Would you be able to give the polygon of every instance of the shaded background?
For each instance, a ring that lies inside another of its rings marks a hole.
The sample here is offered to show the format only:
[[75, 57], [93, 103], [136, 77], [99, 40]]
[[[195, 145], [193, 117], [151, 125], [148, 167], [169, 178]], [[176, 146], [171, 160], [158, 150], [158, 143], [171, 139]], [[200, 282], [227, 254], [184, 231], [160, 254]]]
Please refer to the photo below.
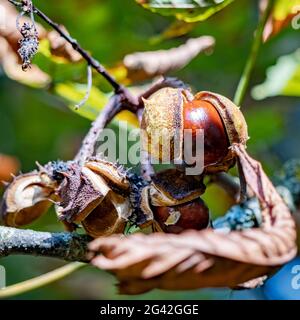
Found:
[[[55, 159], [71, 159], [80, 145], [81, 140], [89, 128], [90, 121], [74, 113], [67, 108], [65, 101], [43, 90], [29, 88], [7, 78], [0, 68], [0, 153], [16, 156], [20, 160], [22, 172], [26, 172], [34, 169], [36, 159], [42, 164]], [[155, 50], [179, 45], [186, 41], [186, 36], [153, 45], [149, 39], [163, 31], [169, 24], [172, 19], [153, 14], [139, 6], [133, 0], [86, 0], [53, 0], [49, 2], [35, 0], [35, 4], [56, 21], [65, 25], [75, 38], [98, 59], [106, 66], [111, 66], [129, 53], [139, 51]], [[213, 35], [216, 40], [216, 47], [212, 55], [200, 55], [181, 71], [173, 74], [192, 86], [194, 91], [211, 90], [232, 98], [247, 57], [258, 18], [257, 1], [241, 0], [235, 2], [200, 25], [188, 36]], [[250, 154], [262, 162], [268, 174], [272, 176], [285, 160], [295, 157], [300, 158], [299, 138], [300, 104], [299, 99], [288, 97], [269, 98], [259, 102], [254, 100], [248, 94], [243, 104], [243, 111], [248, 122], [250, 139], [248, 145]], [[60, 281], [17, 297], [19, 299], [123, 299], [129, 297], [117, 295], [113, 277], [92, 267], [88, 266]], [[300, 290], [293, 290], [290, 285], [291, 265], [300, 264], [299, 258], [289, 265], [263, 288], [244, 292], [233, 292], [227, 289], [213, 290], [209, 289], [175, 293], [156, 290], [146, 294], [130, 298], [137, 299], [189, 298], [198, 299], [275, 299], [300, 298]], [[252, 78], [250, 88], [264, 80], [267, 67], [274, 64], [279, 56], [293, 52], [299, 47], [299, 32], [289, 27], [262, 47]], [[6, 267], [8, 285], [42, 274], [64, 264], [56, 259], [15, 256], [1, 259], [0, 264]], [[215, 187], [209, 187], [205, 199], [214, 216], [222, 215], [231, 204], [225, 193]], [[54, 212], [50, 211], [30, 227], [39, 230], [59, 231], [64, 228], [58, 223]]]

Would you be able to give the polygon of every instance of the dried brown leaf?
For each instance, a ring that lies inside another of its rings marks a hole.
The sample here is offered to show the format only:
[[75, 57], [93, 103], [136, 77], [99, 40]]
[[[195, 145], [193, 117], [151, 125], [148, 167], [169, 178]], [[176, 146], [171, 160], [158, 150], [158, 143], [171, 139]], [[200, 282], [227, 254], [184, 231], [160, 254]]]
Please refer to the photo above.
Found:
[[211, 50], [215, 42], [214, 38], [209, 36], [202, 36], [202, 37], [190, 39], [184, 44], [180, 46], [166, 50], [162, 50], [145, 52], [138, 52], [130, 54], [124, 57], [123, 64], [126, 68], [127, 72], [127, 78], [131, 80], [131, 82], [140, 81], [152, 78], [156, 76], [168, 74], [170, 72], [178, 70], [184, 67], [199, 54], [206, 51]]
[[193, 289], [207, 287], [235, 287], [245, 282], [244, 287], [253, 287], [260, 283], [262, 279], [256, 279], [271, 272], [294, 257], [297, 251], [295, 243], [296, 239], [295, 224], [287, 207], [264, 172], [259, 162], [251, 158], [246, 152], [243, 146], [236, 144], [231, 148], [239, 158], [243, 169], [246, 182], [260, 201], [263, 217], [262, 227], [226, 233], [210, 229], [199, 231], [187, 231], [179, 235], [159, 234], [130, 236], [124, 239], [117, 236], [106, 238], [99, 238], [90, 244], [90, 249], [95, 255], [91, 262], [98, 267], [111, 271], [116, 275], [120, 282], [119, 288], [121, 293], [136, 294], [148, 291], [154, 288], [173, 290]]

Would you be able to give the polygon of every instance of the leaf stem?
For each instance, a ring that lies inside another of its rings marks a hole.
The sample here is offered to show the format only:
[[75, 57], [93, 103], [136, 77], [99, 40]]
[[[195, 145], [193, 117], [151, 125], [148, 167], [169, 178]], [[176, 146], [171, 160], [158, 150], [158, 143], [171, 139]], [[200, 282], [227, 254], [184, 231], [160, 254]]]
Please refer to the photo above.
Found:
[[7, 298], [25, 293], [26, 292], [36, 289], [49, 284], [53, 282], [61, 279], [69, 275], [75, 271], [87, 265], [87, 264], [79, 262], [74, 262], [66, 265], [62, 267], [37, 277], [15, 284], [2, 289], [0, 289], [0, 298]]
[[261, 17], [256, 30], [252, 44], [251, 50], [244, 69], [234, 96], [234, 103], [237, 105], [241, 105], [245, 95], [247, 88], [249, 84], [251, 74], [255, 64], [262, 41], [263, 31], [268, 18], [274, 4], [274, 0], [269, 0], [267, 6], [264, 11]]

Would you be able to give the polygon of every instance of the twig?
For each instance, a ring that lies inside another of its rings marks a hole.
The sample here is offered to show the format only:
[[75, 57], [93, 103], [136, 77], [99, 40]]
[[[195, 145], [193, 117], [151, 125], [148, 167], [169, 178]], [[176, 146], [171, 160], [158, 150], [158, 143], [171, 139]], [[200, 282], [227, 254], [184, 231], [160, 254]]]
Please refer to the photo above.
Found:
[[245, 95], [250, 79], [251, 74], [255, 64], [258, 54], [262, 42], [263, 30], [268, 18], [274, 4], [274, 0], [269, 0], [267, 6], [262, 15], [256, 30], [255, 34], [250, 53], [248, 58], [243, 72], [234, 96], [234, 101], [236, 105], [241, 105], [243, 99]]
[[[36, 14], [50, 26], [55, 30], [68, 42], [72, 45], [73, 49], [77, 51], [88, 63], [90, 65], [109, 82], [116, 92], [122, 92], [123, 88], [106, 70], [102, 65], [85, 50], [81, 46], [76, 39], [74, 39], [55, 22], [53, 21], [45, 14], [33, 5], [32, 8], [33, 12]], [[23, 7], [25, 3], [19, 2], [21, 3], [15, 2], [17, 1], [7, 0], [11, 3], [16, 6]]]
[[89, 131], [85, 137], [82, 143], [81, 147], [79, 151], [75, 157], [74, 160], [81, 164], [89, 157], [93, 155], [95, 145], [101, 133], [105, 127], [124, 107], [122, 104], [121, 96], [117, 94], [112, 96], [107, 104], [99, 114], [95, 121], [93, 122], [91, 127]]
[[[75, 158], [75, 161], [82, 163], [85, 159], [93, 154], [95, 144], [104, 127], [110, 122], [112, 118], [122, 110], [128, 109], [133, 112], [136, 112], [138, 108], [138, 99], [131, 95], [129, 91], [115, 80], [100, 63], [81, 47], [79, 43], [69, 35], [67, 31], [60, 27], [57, 23], [53, 21], [45, 14], [36, 7], [32, 5], [32, 11], [36, 14], [57, 32], [62, 37], [69, 43], [72, 45], [73, 49], [77, 51], [88, 63], [88, 70], [92, 67], [108, 81], [115, 90], [115, 95], [110, 100], [107, 105], [99, 115], [92, 125], [90, 130], [83, 141], [82, 146]], [[7, 0], [16, 6], [23, 7], [24, 3], [11, 0]], [[89, 70], [88, 77], [88, 92], [91, 87], [91, 73]], [[87, 94], [85, 98], [84, 97], [83, 103], [86, 101]]]
[[[35, 6], [33, 4], [32, 7], [33, 12], [37, 15], [50, 26], [56, 31], [57, 31], [59, 35], [72, 45], [73, 49], [79, 53], [87, 62], [91, 66], [109, 82], [114, 89], [115, 93], [122, 94], [131, 102], [135, 101], [134, 97], [132, 97], [128, 90], [116, 81], [113, 76], [110, 75], [102, 64], [88, 53], [85, 49], [83, 49], [76, 39], [72, 38], [64, 29], [60, 27], [60, 25], [53, 21], [45, 14]], [[23, 8], [25, 2], [19, 2], [12, 0], [8, 0], [9, 2], [18, 7]]]

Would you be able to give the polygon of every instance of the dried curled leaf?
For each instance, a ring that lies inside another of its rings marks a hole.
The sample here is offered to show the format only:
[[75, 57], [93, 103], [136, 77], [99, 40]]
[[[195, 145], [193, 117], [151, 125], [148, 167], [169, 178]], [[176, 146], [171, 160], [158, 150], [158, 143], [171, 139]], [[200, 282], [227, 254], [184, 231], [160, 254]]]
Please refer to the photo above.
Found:
[[209, 36], [203, 36], [198, 38], [190, 39], [184, 44], [180, 46], [166, 50], [162, 50], [149, 52], [138, 52], [124, 56], [123, 63], [127, 70], [127, 76], [132, 82], [139, 81], [155, 77], [155, 76], [164, 75], [170, 72], [181, 69], [187, 65], [192, 60], [201, 53], [212, 49], [215, 43], [214, 38]]
[[210, 229], [199, 231], [187, 231], [179, 235], [153, 234], [148, 236], [142, 235], [134, 235], [122, 240], [118, 236], [97, 239], [90, 244], [90, 249], [94, 256], [91, 263], [100, 268], [112, 271], [120, 281], [120, 292], [130, 294], [137, 294], [156, 288], [172, 290], [179, 290], [209, 287], [233, 287], [253, 279], [252, 285], [258, 283], [256, 278], [266, 275], [294, 257], [297, 251], [295, 223], [287, 207], [262, 169], [261, 165], [247, 154], [243, 146], [235, 143], [232, 147], [234, 153], [239, 157], [247, 184], [259, 200], [261, 206], [263, 221], [260, 228], [256, 228], [226, 233]]
[[44, 174], [37, 172], [31, 172], [31, 173], [20, 175], [13, 180], [6, 190], [3, 197], [0, 210], [0, 219], [5, 225], [15, 227], [26, 225], [40, 217], [50, 207], [51, 203], [49, 200], [53, 195], [54, 191], [54, 187], [53, 183], [46, 174]]

